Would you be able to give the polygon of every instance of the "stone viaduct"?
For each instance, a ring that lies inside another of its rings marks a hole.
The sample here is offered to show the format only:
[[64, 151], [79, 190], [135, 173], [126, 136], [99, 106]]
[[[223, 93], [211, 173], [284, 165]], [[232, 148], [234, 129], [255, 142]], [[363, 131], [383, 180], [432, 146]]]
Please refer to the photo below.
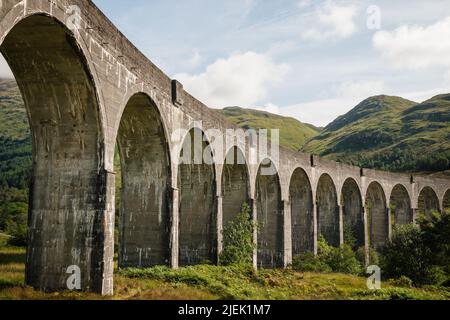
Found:
[[[238, 141], [228, 150], [212, 150], [213, 163], [191, 164], [180, 163], [181, 152], [172, 138], [175, 131], [182, 128], [188, 131], [183, 144], [210, 129], [225, 131], [233, 126], [186, 92], [181, 84], [169, 78], [126, 39], [90, 0], [1, 0], [0, 5], [0, 49], [16, 77], [26, 105], [33, 139], [33, 172], [30, 192], [29, 245], [27, 253], [26, 283], [37, 288], [52, 290], [66, 288], [69, 266], [78, 266], [81, 272], [81, 289], [107, 295], [113, 292], [115, 193], [114, 156], [116, 141], [120, 151], [122, 176], [119, 265], [123, 267], [145, 267], [162, 264], [174, 267], [208, 262], [215, 263], [222, 247], [221, 232], [223, 225], [235, 216], [244, 202], [251, 204], [254, 220], [260, 221], [261, 231], [254, 236], [258, 248], [253, 260], [256, 267], [284, 267], [290, 264], [293, 256], [306, 251], [316, 252], [318, 235], [322, 234], [331, 244], [338, 246], [344, 242], [344, 232], [353, 232], [360, 246], [378, 246], [389, 238], [393, 224], [413, 223], [417, 214], [450, 208], [450, 180], [390, 173], [363, 169], [281, 149], [277, 163], [263, 159], [260, 165], [217, 161], [231, 152], [245, 159], [250, 157], [251, 149], [245, 141]], [[265, 165], [277, 167], [277, 173], [270, 175], [260, 174]], [[207, 136], [202, 147], [211, 146]], [[196, 126], [197, 121], [202, 121], [202, 128]]]

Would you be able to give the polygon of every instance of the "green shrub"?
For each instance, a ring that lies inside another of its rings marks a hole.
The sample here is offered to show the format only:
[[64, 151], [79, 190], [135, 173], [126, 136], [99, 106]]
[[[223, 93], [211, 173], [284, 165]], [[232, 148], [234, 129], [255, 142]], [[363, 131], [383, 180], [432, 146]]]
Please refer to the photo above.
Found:
[[360, 274], [362, 270], [362, 266], [357, 259], [356, 254], [349, 245], [344, 245], [338, 248], [333, 247], [329, 245], [323, 236], [320, 236], [318, 240], [318, 255], [316, 256], [311, 253], [304, 253], [295, 257], [293, 261], [293, 269], [297, 271], [308, 272], [320, 272], [327, 273], [331, 272], [351, 274]]
[[362, 272], [362, 266], [358, 260], [355, 253], [350, 246], [344, 245], [338, 248], [331, 248], [330, 252], [324, 258], [326, 264], [331, 268], [333, 272], [349, 274], [357, 275]]
[[413, 281], [409, 278], [405, 276], [401, 276], [400, 278], [391, 280], [392, 285], [397, 286], [395, 287], [412, 288], [413, 286]]
[[221, 265], [251, 264], [255, 246], [253, 242], [253, 231], [255, 226], [251, 218], [251, 211], [248, 205], [244, 204], [241, 211], [223, 230], [223, 241], [224, 247], [219, 260]]
[[[380, 263], [380, 259], [378, 253], [374, 248], [370, 247], [369, 250], [369, 262], [368, 260], [369, 265], [379, 265]], [[362, 266], [366, 266], [366, 249], [363, 245], [363, 247], [361, 247], [356, 251], [356, 255], [357, 259]]]
[[293, 262], [292, 268], [296, 271], [303, 272], [308, 272], [329, 273], [333, 270], [321, 259], [317, 256], [312, 253], [303, 253], [294, 257]]
[[426, 285], [443, 285], [449, 281], [450, 277], [450, 215], [447, 211], [443, 213], [434, 213], [429, 217], [423, 217], [418, 220], [419, 226], [411, 225], [396, 227], [392, 238], [382, 249], [382, 262], [381, 264], [384, 276], [398, 279], [402, 276], [406, 276], [412, 280], [414, 284], [419, 286]]
[[429, 274], [431, 250], [424, 245], [421, 232], [418, 226], [410, 225], [395, 227], [392, 239], [382, 248], [382, 255], [381, 264], [384, 276], [388, 278], [399, 278], [405, 276], [411, 279], [416, 285], [429, 284], [433, 284], [429, 277]]

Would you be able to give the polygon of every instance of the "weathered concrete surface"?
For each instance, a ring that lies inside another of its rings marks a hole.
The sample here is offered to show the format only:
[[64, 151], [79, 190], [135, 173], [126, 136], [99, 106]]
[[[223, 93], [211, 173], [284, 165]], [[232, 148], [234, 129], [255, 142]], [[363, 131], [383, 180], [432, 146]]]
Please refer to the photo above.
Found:
[[[178, 129], [192, 130], [195, 121], [202, 121], [202, 130], [234, 128], [226, 120], [184, 91], [181, 84], [173, 81], [137, 50], [89, 0], [3, 0], [0, 9], [0, 49], [13, 70], [22, 92], [29, 115], [33, 136], [34, 167], [30, 211], [30, 238], [27, 262], [27, 284], [51, 290], [65, 287], [68, 267], [78, 265], [81, 271], [82, 289], [107, 294], [112, 294], [114, 199], [114, 153], [116, 142], [134, 145], [135, 155], [122, 163], [125, 191], [122, 207], [122, 230], [140, 230], [135, 233], [129, 232], [123, 248], [130, 247], [128, 264], [135, 266], [167, 262], [167, 251], [171, 265], [198, 263], [203, 260], [216, 261], [220, 238], [220, 223], [229, 204], [223, 196], [223, 166], [217, 164], [218, 157], [229, 150], [213, 150], [214, 165], [178, 166], [179, 153], [170, 137]], [[281, 149], [277, 178], [258, 177], [259, 165], [248, 165], [250, 200], [253, 204], [253, 217], [272, 222], [270, 226], [254, 237], [260, 248], [254, 263], [271, 267], [289, 264], [293, 254], [310, 247], [312, 243], [300, 242], [313, 228], [312, 247], [316, 252], [318, 232], [323, 232], [335, 246], [342, 242], [345, 221], [357, 221], [357, 204], [348, 195], [345, 182], [352, 178], [357, 185], [364, 205], [364, 222], [371, 235], [365, 234], [365, 244], [369, 238], [379, 244], [387, 240], [391, 227], [388, 208], [394, 203], [400, 208], [409, 200], [413, 212], [448, 208], [450, 180], [390, 173], [363, 169], [288, 150]], [[151, 102], [133, 130], [120, 130], [130, 119], [127, 109], [137, 93], [147, 96]], [[309, 182], [312, 195], [312, 220], [303, 225], [305, 215], [311, 217], [309, 202], [302, 196]], [[74, 5], [80, 8], [79, 28], [74, 28]], [[405, 210], [394, 213], [398, 222], [407, 220]], [[399, 183], [406, 189], [408, 196], [403, 192], [401, 201], [395, 188]], [[301, 183], [293, 176], [298, 168], [305, 172]], [[151, 153], [138, 161], [139, 146]], [[152, 137], [155, 147], [145, 144], [142, 135]], [[250, 148], [238, 145], [249, 160]], [[162, 129], [167, 140], [167, 149], [162, 148]], [[320, 181], [325, 174], [328, 178], [326, 183]], [[170, 158], [166, 167], [161, 161]], [[134, 195], [131, 190], [140, 190]]]
[[412, 223], [414, 219], [411, 206], [411, 201], [409, 197], [408, 193], [406, 189], [403, 185], [399, 184], [400, 185], [395, 186], [391, 194], [390, 205], [390, 209], [393, 215], [391, 216], [392, 222], [396, 225], [403, 225]]
[[366, 202], [365, 206], [367, 213], [368, 217], [369, 231], [369, 244], [375, 248], [381, 247], [388, 239], [389, 237], [389, 213], [387, 208], [385, 195], [382, 188], [380, 184], [376, 182], [372, 182], [369, 186], [366, 197]]
[[244, 203], [249, 204], [249, 197], [250, 193], [249, 186], [249, 179], [248, 168], [245, 162], [245, 157], [238, 148], [233, 148], [227, 156], [228, 161], [224, 164], [222, 174], [222, 196], [223, 200], [222, 205], [222, 215], [223, 213], [222, 225], [227, 226], [231, 220], [233, 220], [241, 210]]
[[170, 175], [170, 160], [167, 140], [158, 110], [151, 101], [149, 97], [143, 94], [137, 94], [130, 99], [124, 111], [117, 139], [120, 153], [122, 173], [122, 181], [120, 219], [120, 242], [119, 267], [147, 267], [157, 265], [168, 265], [170, 257], [169, 253], [170, 217], [169, 207]]
[[201, 141], [204, 141], [204, 134], [198, 129], [193, 129], [189, 133], [185, 140], [183, 147], [181, 158], [186, 157], [186, 162], [182, 162], [179, 166], [179, 184], [180, 190], [179, 221], [179, 264], [182, 266], [209, 263], [213, 263], [217, 260], [216, 227], [216, 190], [214, 165], [205, 164], [192, 164], [197, 155], [202, 156], [204, 149], [208, 147], [207, 143], [203, 142], [203, 150], [200, 145], [194, 143], [196, 133], [201, 137]]
[[340, 244], [340, 233], [339, 210], [336, 189], [330, 176], [326, 174], [323, 174], [319, 181], [317, 189], [317, 213], [318, 233], [323, 236], [330, 245], [338, 247]]
[[364, 213], [362, 203], [362, 199], [359, 186], [353, 178], [348, 178], [344, 184], [342, 190], [341, 204], [343, 209], [343, 216], [344, 232], [349, 232], [356, 241], [356, 246], [361, 248], [365, 244], [364, 240], [365, 235], [364, 228]]
[[290, 187], [291, 215], [292, 241], [292, 254], [295, 256], [301, 253], [314, 251], [314, 227], [312, 190], [307, 174], [301, 169], [297, 169], [292, 176]]
[[278, 174], [272, 175], [265, 175], [259, 174], [257, 180], [256, 185], [257, 195], [256, 200], [259, 232], [257, 245], [258, 251], [257, 263], [260, 268], [267, 268], [282, 267], [284, 258], [283, 245], [283, 209], [281, 199], [281, 192]]
[[433, 211], [439, 211], [440, 209], [439, 199], [436, 194], [434, 190], [430, 187], [424, 187], [426, 188], [422, 189], [419, 195], [418, 204], [419, 213], [423, 215], [429, 216], [431, 215]]

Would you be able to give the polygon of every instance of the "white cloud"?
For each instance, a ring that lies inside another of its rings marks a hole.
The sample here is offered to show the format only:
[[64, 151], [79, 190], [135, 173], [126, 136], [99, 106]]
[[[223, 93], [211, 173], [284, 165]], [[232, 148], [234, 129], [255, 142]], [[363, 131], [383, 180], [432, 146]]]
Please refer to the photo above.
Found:
[[190, 69], [194, 69], [198, 67], [201, 64], [202, 58], [198, 50], [199, 49], [194, 49], [191, 57], [188, 62], [188, 66]]
[[205, 72], [197, 75], [193, 75], [184, 73], [175, 76], [184, 86], [188, 91], [211, 107], [218, 108], [228, 106], [234, 106], [251, 107], [267, 98], [268, 89], [282, 80], [286, 74], [289, 68], [286, 64], [276, 64], [269, 55], [252, 52], [236, 53], [225, 59], [219, 59], [207, 67]]
[[264, 106], [260, 107], [255, 107], [254, 109], [267, 112], [274, 114], [281, 114], [280, 111], [280, 107], [272, 103], [266, 103]]
[[425, 27], [421, 26], [411, 26], [405, 25], [398, 28], [393, 31], [380, 31], [375, 34], [373, 38], [373, 44], [375, 48], [381, 52], [382, 56], [396, 68], [407, 69], [422, 69], [430, 67], [439, 66], [450, 67], [450, 42], [446, 39], [450, 39], [450, 17]]
[[314, 15], [314, 22], [319, 24], [318, 25], [302, 32], [302, 37], [307, 40], [317, 41], [321, 41], [329, 39], [346, 38], [350, 36], [356, 32], [356, 25], [354, 19], [357, 12], [357, 7], [354, 5], [338, 5], [333, 1], [329, 0], [316, 7], [316, 11]]

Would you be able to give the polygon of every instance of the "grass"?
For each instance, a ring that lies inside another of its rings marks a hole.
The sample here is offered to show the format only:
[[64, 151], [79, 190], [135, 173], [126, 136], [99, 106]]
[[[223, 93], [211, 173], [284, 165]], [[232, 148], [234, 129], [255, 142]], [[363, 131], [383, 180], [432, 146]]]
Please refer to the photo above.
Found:
[[199, 266], [182, 268], [175, 270], [165, 267], [158, 267], [147, 269], [131, 269], [116, 271], [115, 278], [115, 296], [106, 298], [93, 294], [73, 292], [67, 292], [47, 293], [33, 289], [24, 285], [24, 270], [25, 250], [20, 248], [1, 247], [0, 252], [0, 300], [5, 299], [86, 300], [108, 299], [119, 300], [209, 300], [225, 299], [240, 300], [386, 300], [392, 299], [399, 300], [450, 300], [450, 290], [442, 288], [404, 288], [396, 286], [391, 282], [384, 283], [382, 290], [376, 291], [367, 290], [365, 278], [339, 274], [298, 273], [291, 270], [262, 270], [256, 273], [249, 267], [229, 267]]

